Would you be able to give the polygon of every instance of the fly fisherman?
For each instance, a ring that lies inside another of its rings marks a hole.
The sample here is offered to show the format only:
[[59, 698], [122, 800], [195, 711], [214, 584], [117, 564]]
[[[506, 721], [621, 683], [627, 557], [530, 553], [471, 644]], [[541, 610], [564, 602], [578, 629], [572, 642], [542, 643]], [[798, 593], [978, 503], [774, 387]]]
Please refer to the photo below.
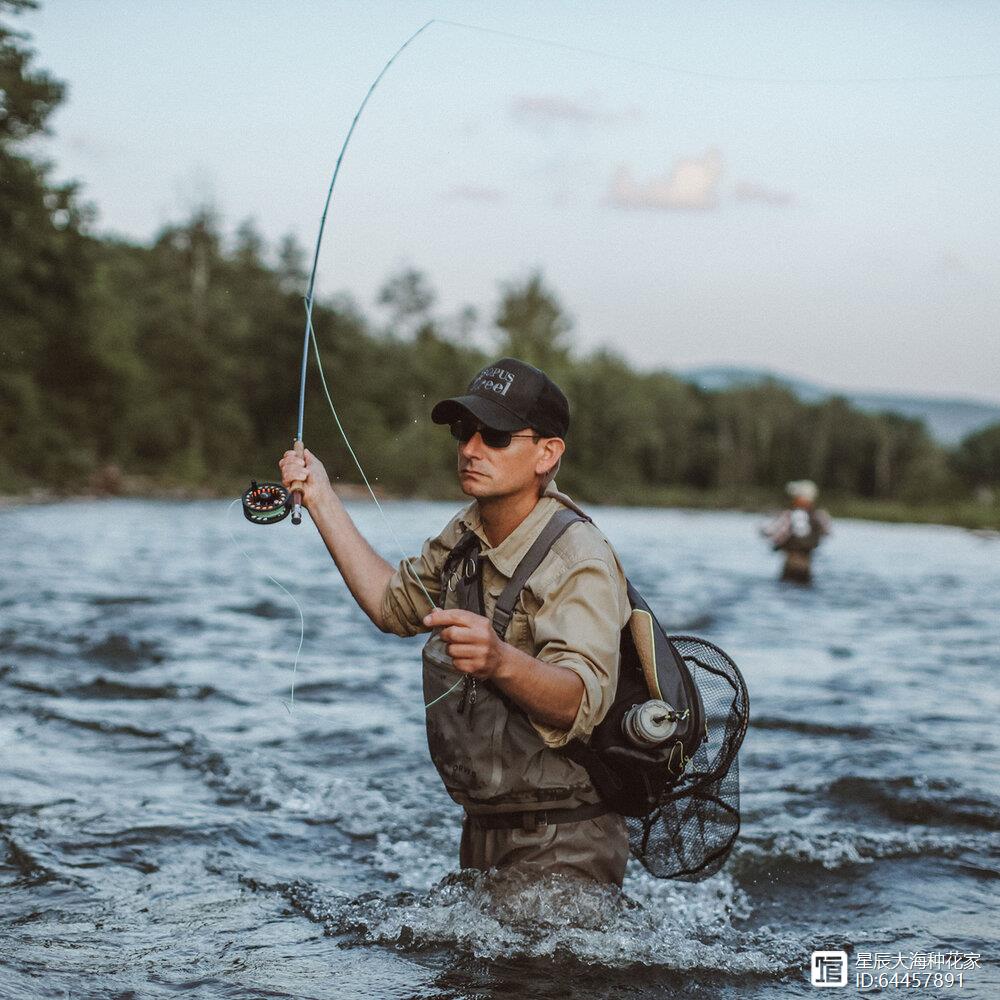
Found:
[[790, 498], [790, 506], [761, 529], [761, 533], [770, 540], [773, 550], [786, 553], [780, 580], [808, 585], [812, 580], [812, 554], [831, 529], [831, 519], [825, 511], [815, 508], [818, 491], [816, 484], [810, 480], [798, 480], [786, 483], [786, 492]]
[[[358, 531], [332, 487], [323, 464], [310, 453], [285, 452], [280, 465], [286, 487], [303, 482], [302, 499], [357, 603], [380, 630], [403, 636], [431, 633], [423, 651], [423, 686], [429, 751], [448, 792], [465, 810], [459, 861], [463, 868], [485, 869], [521, 866], [540, 872], [561, 872], [621, 886], [629, 849], [625, 821], [602, 804], [584, 768], [559, 750], [572, 740], [586, 740], [613, 703], [618, 674], [620, 634], [630, 615], [625, 579], [614, 550], [592, 522], [575, 520], [549, 546], [559, 510], [579, 508], [554, 485], [569, 425], [569, 405], [563, 393], [543, 372], [517, 359], [503, 358], [476, 375], [465, 393], [439, 402], [430, 413], [434, 423], [449, 425], [457, 444], [460, 489], [472, 499], [417, 556], [395, 568], [378, 555]], [[544, 556], [525, 581], [510, 582], [536, 542]]]

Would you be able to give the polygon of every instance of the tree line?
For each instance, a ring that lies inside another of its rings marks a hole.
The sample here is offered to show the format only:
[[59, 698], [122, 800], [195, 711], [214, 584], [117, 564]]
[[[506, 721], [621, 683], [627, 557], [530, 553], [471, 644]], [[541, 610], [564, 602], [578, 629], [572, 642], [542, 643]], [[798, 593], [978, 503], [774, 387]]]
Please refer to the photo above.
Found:
[[[269, 477], [294, 433], [304, 313], [305, 253], [291, 236], [270, 247], [249, 221], [228, 234], [211, 208], [163, 229], [149, 246], [94, 234], [94, 215], [73, 185], [52, 183], [49, 166], [26, 150], [26, 141], [42, 132], [63, 95], [63, 85], [35, 67], [25, 39], [0, 22], [0, 76], [5, 114], [0, 116], [0, 492], [15, 492], [36, 486], [81, 493], [98, 478], [110, 490], [130, 482], [225, 491], [241, 480]], [[738, 500], [780, 490], [788, 479], [812, 477], [828, 494], [915, 503], [960, 501], [1000, 486], [1000, 424], [972, 435], [950, 451], [934, 442], [921, 422], [893, 414], [865, 414], [838, 398], [806, 404], [779, 383], [706, 392], [664, 371], [639, 372], [609, 349], [583, 355], [573, 349], [569, 316], [541, 274], [535, 273], [501, 284], [497, 311], [483, 324], [473, 308], [441, 316], [428, 277], [410, 268], [389, 277], [368, 315], [347, 297], [316, 303], [313, 317], [331, 393], [366, 470], [386, 492], [402, 495], [454, 496], [454, 442], [428, 419], [433, 402], [455, 392], [491, 358], [508, 354], [545, 368], [566, 391], [574, 413], [560, 485], [587, 501], [652, 502], [680, 489]], [[311, 363], [305, 415], [308, 443], [343, 480], [357, 480]], [[30, 0], [0, 0], [0, 14], [32, 6]]]

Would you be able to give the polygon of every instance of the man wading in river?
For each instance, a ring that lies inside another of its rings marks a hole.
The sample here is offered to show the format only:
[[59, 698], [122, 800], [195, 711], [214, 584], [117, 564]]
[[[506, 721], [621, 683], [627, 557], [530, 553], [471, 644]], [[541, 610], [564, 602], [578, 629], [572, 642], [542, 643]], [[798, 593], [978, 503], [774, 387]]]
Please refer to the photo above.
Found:
[[[559, 751], [572, 739], [587, 739], [613, 702], [618, 673], [620, 632], [630, 615], [625, 578], [612, 548], [593, 523], [575, 521], [559, 535], [521, 586], [515, 581], [516, 604], [506, 613], [504, 591], [536, 540], [545, 552], [549, 519], [562, 508], [578, 509], [554, 484], [570, 422], [567, 398], [544, 373], [517, 359], [504, 358], [477, 374], [464, 394], [437, 403], [430, 416], [436, 424], [448, 424], [458, 443], [458, 474], [462, 491], [474, 500], [414, 557], [394, 568], [376, 553], [358, 531], [332, 487], [322, 463], [310, 453], [286, 452], [280, 463], [285, 486], [304, 481], [303, 501], [356, 601], [380, 630], [403, 636], [431, 632], [423, 652], [423, 681], [429, 751], [449, 794], [466, 809], [459, 856], [462, 868], [525, 867], [538, 871], [576, 874], [620, 886], [630, 848], [624, 819], [603, 806], [584, 768]], [[427, 595], [439, 606], [430, 610]]]

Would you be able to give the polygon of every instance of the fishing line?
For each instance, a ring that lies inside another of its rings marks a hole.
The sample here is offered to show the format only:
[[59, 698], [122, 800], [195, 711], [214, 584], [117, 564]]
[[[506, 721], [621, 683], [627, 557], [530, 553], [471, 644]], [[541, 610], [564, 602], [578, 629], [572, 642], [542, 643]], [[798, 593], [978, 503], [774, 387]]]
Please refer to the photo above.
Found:
[[431, 597], [419, 576], [411, 565], [411, 557], [406, 556], [405, 551], [372, 487], [364, 470], [349, 440], [338, 414], [329, 391], [314, 329], [312, 324], [311, 315], [307, 312], [308, 328], [324, 393], [337, 427], [346, 446], [382, 519], [396, 546], [398, 554], [402, 557], [402, 565], [407, 568], [425, 596], [432, 610], [437, 607], [436, 603]]
[[[300, 636], [293, 663], [289, 703], [282, 701], [282, 704], [290, 714], [296, 713], [301, 714], [302, 708], [296, 709], [294, 700], [297, 668], [304, 643], [305, 627], [303, 610], [298, 600], [285, 586], [252, 558], [240, 545], [231, 527], [229, 513], [235, 505], [241, 502], [239, 498], [235, 498], [223, 514], [227, 532], [233, 544], [255, 570], [259, 571], [282, 590], [294, 603], [300, 619]], [[453, 692], [465, 680], [464, 675], [446, 691], [424, 706], [426, 711]], [[404, 564], [411, 569], [415, 578], [430, 602], [432, 607], [436, 607], [419, 578], [410, 566], [408, 558], [404, 557]], [[317, 352], [317, 362], [322, 365]]]
[[[411, 574], [426, 598], [432, 610], [437, 607], [436, 603], [431, 597], [419, 576], [412, 567], [411, 558], [406, 556], [402, 545], [381, 505], [353, 448], [344, 429], [329, 391], [315, 333], [311, 319], [311, 313], [307, 312], [307, 323], [321, 381], [325, 396], [339, 431], [350, 454], [398, 550], [402, 557], [401, 567], [405, 567]], [[445, 692], [425, 705], [425, 711], [455, 691], [466, 680], [463, 675]]]
[[609, 59], [632, 65], [655, 69], [671, 74], [712, 81], [732, 83], [755, 83], [773, 85], [816, 85], [823, 86], [863, 84], [976, 81], [1000, 78], [1000, 72], [924, 75], [856, 77], [764, 77], [746, 76], [700, 71], [638, 58], [603, 50], [575, 45], [557, 40], [533, 36], [445, 19], [436, 18], [424, 25], [421, 31], [431, 24], [445, 25], [584, 55]]
[[[339, 431], [372, 498], [402, 557], [402, 564], [410, 571], [433, 610], [436, 606], [419, 576], [412, 567], [371, 485], [342, 425], [328, 388], [320, 356], [312, 320], [315, 284], [322, 241], [333, 192], [349, 144], [361, 115], [377, 86], [401, 53], [424, 31], [435, 22], [431, 19], [410, 35], [388, 60], [370, 86], [357, 110], [339, 151], [325, 200], [315, 247], [305, 301], [306, 316], [301, 365], [296, 438], [297, 450], [303, 439], [305, 395], [310, 339], [315, 353], [325, 395]], [[294, 524], [302, 520], [299, 511], [299, 494], [293, 491], [290, 497]], [[447, 695], [457, 688], [463, 677], [444, 694]], [[275, 581], [287, 593], [287, 589]]]

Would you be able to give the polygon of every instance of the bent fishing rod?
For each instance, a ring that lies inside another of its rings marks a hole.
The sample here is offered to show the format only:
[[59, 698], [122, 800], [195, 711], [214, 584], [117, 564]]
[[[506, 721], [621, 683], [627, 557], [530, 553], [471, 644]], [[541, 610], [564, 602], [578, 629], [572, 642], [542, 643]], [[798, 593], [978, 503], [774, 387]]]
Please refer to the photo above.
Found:
[[[304, 458], [304, 408], [310, 344], [312, 342], [325, 392], [339, 430], [377, 506], [378, 501], [352, 448], [335, 409], [326, 384], [312, 322], [316, 278], [321, 247], [332, 196], [345, 155], [358, 122], [375, 89], [398, 57], [418, 36], [435, 22], [432, 18], [406, 39], [385, 64], [370, 86], [354, 116], [337, 157], [322, 212], [305, 299], [305, 321], [300, 376], [296, 432], [292, 448], [300, 458]], [[272, 524], [281, 521], [290, 513], [293, 525], [301, 525], [302, 517], [301, 510], [304, 482], [300, 480], [294, 481], [288, 490], [280, 483], [252, 481], [242, 498], [244, 515], [254, 524]]]

